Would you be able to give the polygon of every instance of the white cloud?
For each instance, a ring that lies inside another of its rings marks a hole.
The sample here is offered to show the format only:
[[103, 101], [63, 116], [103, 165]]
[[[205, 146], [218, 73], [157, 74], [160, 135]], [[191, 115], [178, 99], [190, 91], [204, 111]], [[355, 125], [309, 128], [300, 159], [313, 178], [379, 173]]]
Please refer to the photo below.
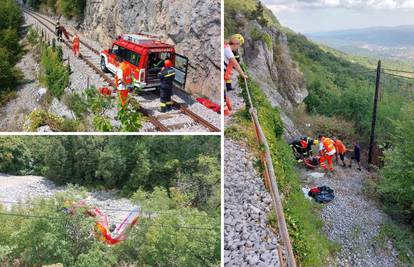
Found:
[[414, 0], [263, 0], [264, 5], [265, 4], [275, 12], [277, 13], [288, 10], [293, 10], [307, 8], [307, 9], [314, 8], [337, 8], [360, 9], [401, 9], [414, 8]]

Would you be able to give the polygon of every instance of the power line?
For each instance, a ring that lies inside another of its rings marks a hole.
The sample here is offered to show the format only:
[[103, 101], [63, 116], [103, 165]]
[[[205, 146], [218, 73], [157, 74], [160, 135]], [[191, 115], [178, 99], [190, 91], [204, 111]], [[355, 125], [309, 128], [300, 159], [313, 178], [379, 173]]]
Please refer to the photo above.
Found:
[[[150, 214], [150, 216], [153, 214], [157, 215], [162, 214], [179, 213], [181, 216], [183, 212], [182, 211], [174, 210], [170, 210], [158, 211], [141, 209], [141, 213], [148, 214]], [[34, 206], [35, 204], [26, 203], [22, 202], [14, 201], [0, 200], [0, 203], [17, 205], [22, 206]], [[98, 207], [100, 210], [107, 211], [127, 212], [131, 212], [131, 210], [122, 209], [108, 208], [102, 208]], [[207, 215], [201, 214], [191, 214], [191, 216], [196, 217], [207, 217]]]
[[414, 80], [414, 77], [410, 77], [398, 75], [385, 72], [383, 72], [384, 74], [395, 77], [406, 79]]
[[[154, 224], [146, 223], [138, 223], [138, 225], [143, 226], [153, 226], [165, 228], [185, 229], [194, 230], [206, 230], [210, 231], [219, 229], [217, 228], [219, 227], [213, 228], [202, 227], [192, 226], [183, 226], [167, 225], [160, 223], [152, 223]], [[53, 217], [37, 215], [20, 214], [14, 213], [6, 213], [0, 212], [1, 217], [2, 216], [12, 216], [16, 217], [33, 218], [43, 219], [54, 220], [65, 220], [68, 218], [57, 217]], [[118, 224], [124, 222], [122, 221], [112, 221], [112, 223], [118, 222]], [[103, 221], [98, 220], [94, 222], [105, 222], [107, 221]]]
[[383, 70], [387, 71], [398, 72], [403, 73], [414, 74], [414, 71], [399, 70], [393, 69], [389, 69], [383, 68]]

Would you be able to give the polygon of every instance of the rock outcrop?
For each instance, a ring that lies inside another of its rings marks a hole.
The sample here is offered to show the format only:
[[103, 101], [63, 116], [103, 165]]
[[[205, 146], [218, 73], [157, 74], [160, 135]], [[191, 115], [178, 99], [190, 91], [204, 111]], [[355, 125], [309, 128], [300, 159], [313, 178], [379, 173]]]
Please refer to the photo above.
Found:
[[274, 27], [263, 27], [253, 20], [249, 20], [241, 13], [236, 15], [236, 20], [239, 27], [239, 32], [245, 36], [245, 44], [241, 52], [244, 63], [248, 66], [251, 76], [259, 85], [268, 98], [272, 105], [280, 108], [281, 112], [281, 117], [285, 125], [285, 138], [289, 140], [301, 135], [285, 112], [301, 103], [308, 95], [305, 80], [298, 67], [291, 57], [288, 45], [286, 34]]
[[116, 36], [124, 33], [143, 32], [150, 32], [160, 34], [163, 40], [176, 46], [177, 53], [187, 56], [190, 61], [189, 71], [186, 89], [190, 92], [202, 96], [207, 96], [217, 102], [220, 98], [220, 87], [221, 37], [220, 0], [205, 1], [201, 0], [173, 0], [169, 1], [161, 0], [104, 0], [100, 1], [88, 0], [84, 20], [81, 26], [85, 33], [105, 46], [109, 47]]

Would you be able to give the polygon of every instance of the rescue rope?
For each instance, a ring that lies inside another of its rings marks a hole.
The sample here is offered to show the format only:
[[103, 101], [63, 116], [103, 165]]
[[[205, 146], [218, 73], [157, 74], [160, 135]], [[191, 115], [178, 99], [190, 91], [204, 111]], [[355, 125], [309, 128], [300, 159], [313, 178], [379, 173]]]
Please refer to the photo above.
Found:
[[[254, 107], [249, 88], [248, 87], [247, 79], [244, 79], [245, 84], [245, 88], [247, 93], [250, 108], [249, 112], [252, 118], [256, 133], [257, 138], [260, 144], [264, 146], [265, 149], [264, 154], [261, 160], [264, 167], [264, 174], [265, 182], [271, 194], [272, 200], [276, 215], [278, 223], [279, 232], [282, 242], [285, 247], [287, 262], [287, 267], [296, 267], [296, 261], [294, 256], [285, 218], [277, 184], [277, 180], [273, 166], [269, 145], [266, 138], [261, 126], [257, 115], [257, 111]], [[279, 254], [280, 262], [282, 259]]]

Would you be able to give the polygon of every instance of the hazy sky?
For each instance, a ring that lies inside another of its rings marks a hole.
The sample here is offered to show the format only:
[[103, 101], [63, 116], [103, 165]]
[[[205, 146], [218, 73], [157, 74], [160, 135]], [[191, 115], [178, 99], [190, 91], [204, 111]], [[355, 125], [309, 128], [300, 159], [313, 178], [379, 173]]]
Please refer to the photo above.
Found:
[[387, 26], [414, 25], [414, 0], [262, 0], [263, 3], [275, 13], [281, 23], [297, 32], [305, 33], [323, 31], [371, 27], [376, 26]]

